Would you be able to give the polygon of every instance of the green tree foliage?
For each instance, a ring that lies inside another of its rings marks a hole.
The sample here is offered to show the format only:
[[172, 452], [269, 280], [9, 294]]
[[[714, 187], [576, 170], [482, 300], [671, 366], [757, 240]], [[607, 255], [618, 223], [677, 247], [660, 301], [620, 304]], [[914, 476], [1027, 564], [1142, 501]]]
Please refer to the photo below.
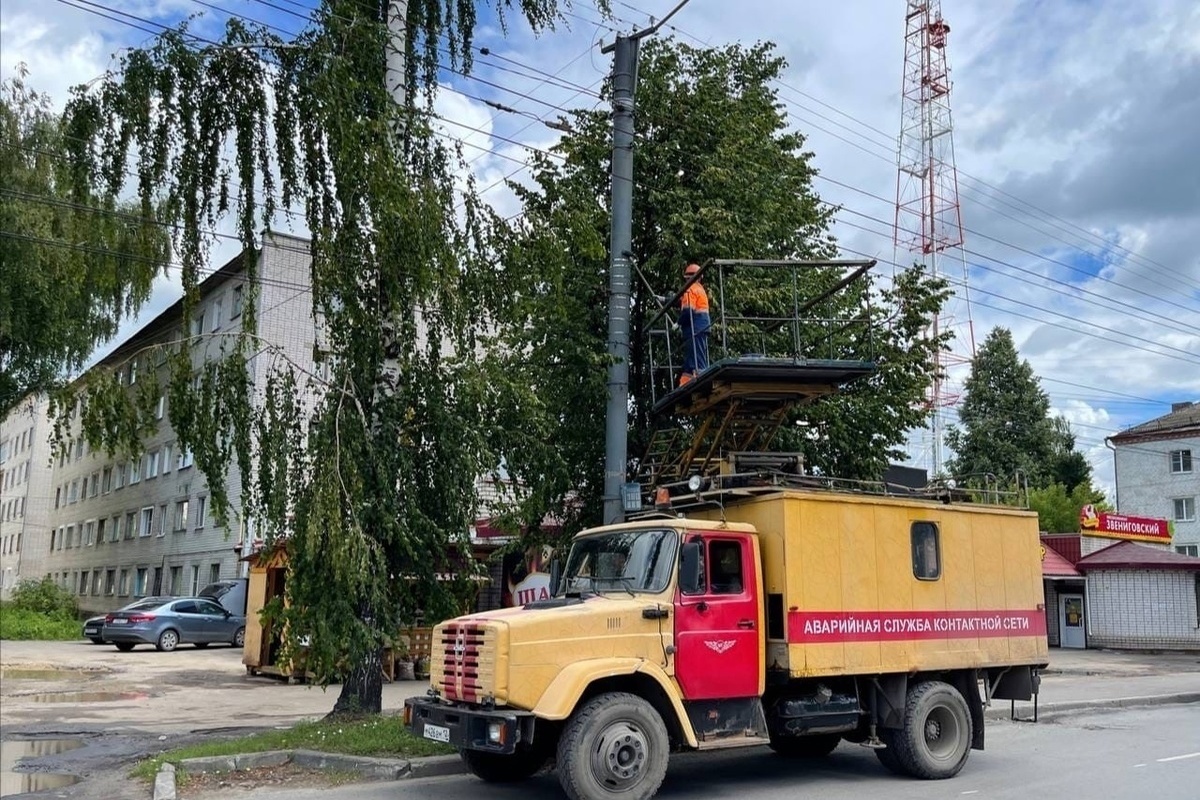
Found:
[[13, 609], [74, 620], [78, 610], [76, 598], [70, 591], [61, 587], [48, 576], [38, 580], [24, 579], [13, 589], [11, 603]]
[[169, 239], [157, 221], [151, 202], [131, 208], [94, 192], [92, 185], [73, 174], [65, 155], [71, 144], [47, 97], [28, 88], [23, 67], [16, 76], [0, 84], [0, 411], [8, 411], [27, 393], [47, 391], [84, 364], [96, 346], [114, 336], [121, 321], [135, 313], [149, 297], [153, 279], [168, 262]]
[[1053, 483], [1044, 488], [1032, 489], [1029, 494], [1029, 507], [1038, 513], [1041, 531], [1051, 533], [1065, 533], [1078, 532], [1080, 525], [1080, 512], [1084, 505], [1093, 504], [1102, 510], [1112, 510], [1104, 501], [1104, 495], [1094, 490], [1086, 483], [1080, 483], [1069, 492], [1062, 483]]
[[[834, 212], [813, 190], [814, 169], [802, 135], [790, 129], [772, 83], [786, 66], [770, 44], [697, 49], [668, 38], [644, 41], [638, 72], [632, 253], [645, 280], [635, 276], [632, 347], [630, 456], [639, 456], [649, 436], [652, 375], [645, 324], [658, 308], [655, 294], [669, 295], [681, 285], [683, 265], [708, 258], [813, 259], [834, 257], [837, 250], [829, 231]], [[535, 526], [549, 508], [564, 521], [567, 532], [600, 519], [604, 456], [611, 122], [606, 110], [574, 112], [568, 133], [550, 155], [537, 156], [532, 187], [514, 186], [523, 204], [523, 215], [499, 234], [505, 269], [500, 282], [507, 362], [495, 378], [526, 394], [525, 425], [500, 431], [512, 474], [521, 479], [528, 493], [523, 522]], [[804, 330], [805, 355], [874, 358], [881, 365], [878, 374], [831, 402], [802, 410], [819, 434], [815, 439], [795, 433], [778, 437], [778, 447], [803, 450], [814, 469], [851, 477], [878, 478], [911, 427], [923, 425], [927, 415], [920, 402], [932, 378], [932, 351], [943, 344], [925, 336], [928, 323], [946, 297], [945, 285], [917, 269], [901, 274], [893, 287], [874, 296], [870, 343], [859, 326], [829, 342], [818, 329]], [[726, 306], [747, 314], [791, 314], [792, 279], [750, 272], [725, 297]], [[833, 273], [814, 273], [801, 289], [812, 295], [835, 280]], [[856, 315], [862, 296], [851, 293], [833, 312]]]
[[1075, 450], [1075, 439], [1065, 419], [1049, 417], [1050, 403], [1029, 363], [1020, 359], [1010, 330], [999, 327], [992, 330], [976, 354], [959, 411], [961, 426], [951, 426], [945, 439], [957, 455], [947, 464], [951, 474], [966, 478], [968, 483], [983, 485], [985, 476], [1005, 486], [1011, 486], [1018, 472], [1023, 474], [1031, 488], [1044, 488], [1058, 482], [1069, 496], [1082, 487], [1084, 493], [1093, 494], [1090, 466], [1082, 454]]
[[[286, 602], [268, 608], [274, 624], [286, 630], [285, 660], [305, 641], [305, 667], [321, 679], [344, 678], [334, 712], [379, 712], [381, 703], [380, 654], [384, 642], [420, 611], [431, 621], [457, 612], [472, 587], [467, 532], [477, 506], [473, 480], [499, 463], [480, 431], [480, 420], [512, 419], [507, 396], [493, 390], [475, 347], [494, 296], [479, 225], [484, 213], [472, 192], [460, 193], [453, 180], [462, 159], [430, 126], [430, 96], [442, 50], [448, 47], [456, 64], [468, 64], [475, 14], [472, 2], [408, 3], [408, 104], [401, 106], [384, 87], [383, 55], [389, 43], [381, 0], [324, 0], [309, 27], [291, 43], [232, 19], [218, 44], [201, 44], [184, 29], [163, 35], [151, 47], [126, 54], [114, 76], [75, 94], [67, 113], [76, 172], [117, 194], [132, 170], [140, 200], [159, 199], [170, 218], [183, 268], [185, 330], [195, 305], [200, 271], [207, 263], [207, 228], [227, 211], [236, 217], [251, 279], [257, 274], [253, 247], [279, 208], [300, 206], [311, 238], [313, 304], [332, 377], [318, 390], [286, 360], [277, 359], [258, 403], [246, 364], [254, 353], [275, 348], [257, 337], [251, 281], [240, 336], [217, 362], [195, 363], [188, 341], [172, 348], [169, 414], [181, 447], [190, 448], [209, 485], [219, 519], [239, 500], [222, 494], [226, 474], [235, 467], [243, 477], [245, 524], [290, 555]], [[137, 445], [111, 432], [132, 430], [144, 419], [142, 405], [115, 388], [112, 376], [96, 376], [61, 414], [78, 408], [89, 437], [109, 447]], [[517, 8], [537, 29], [556, 18], [556, 0], [499, 0], [496, 9]]]

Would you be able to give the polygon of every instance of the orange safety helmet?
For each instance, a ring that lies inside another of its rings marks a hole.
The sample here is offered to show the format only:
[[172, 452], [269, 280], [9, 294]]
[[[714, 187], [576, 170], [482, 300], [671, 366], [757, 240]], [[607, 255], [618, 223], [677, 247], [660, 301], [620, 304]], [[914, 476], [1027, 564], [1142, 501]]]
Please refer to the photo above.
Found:
[[700, 268], [698, 264], [694, 263], [689, 263], [685, 269], [684, 275], [689, 277], [699, 272]]

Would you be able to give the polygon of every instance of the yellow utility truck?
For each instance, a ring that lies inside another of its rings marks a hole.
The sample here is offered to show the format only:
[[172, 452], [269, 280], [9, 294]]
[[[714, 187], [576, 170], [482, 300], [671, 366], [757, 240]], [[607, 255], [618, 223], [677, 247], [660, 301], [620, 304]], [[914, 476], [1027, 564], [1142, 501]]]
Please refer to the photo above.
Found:
[[888, 770], [925, 779], [951, 778], [962, 769], [970, 751], [984, 746], [984, 706], [997, 699], [1031, 700], [1048, 657], [1037, 518], [1029, 511], [950, 498], [821, 489], [797, 480], [721, 492], [683, 516], [675, 507], [633, 522], [587, 530], [575, 536], [551, 597], [519, 607], [465, 616], [442, 623], [434, 630], [429, 694], [406, 701], [405, 716], [414, 734], [457, 747], [470, 771], [487, 782], [529, 778], [552, 758], [564, 792], [573, 800], [643, 800], [657, 793], [671, 753], [760, 742], [787, 757], [823, 757], [844, 741], [871, 748]]

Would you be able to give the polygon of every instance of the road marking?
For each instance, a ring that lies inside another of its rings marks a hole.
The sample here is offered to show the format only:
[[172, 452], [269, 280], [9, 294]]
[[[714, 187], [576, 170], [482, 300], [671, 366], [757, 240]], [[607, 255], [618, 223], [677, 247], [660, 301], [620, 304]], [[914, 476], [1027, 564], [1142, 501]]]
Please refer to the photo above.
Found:
[[1140, 768], [1145, 767], [1148, 765], [1144, 763], [1140, 763], [1142, 764], [1138, 764], [1134, 765], [1134, 768]]
[[968, 791], [964, 791], [960, 794], [967, 795], [978, 793], [979, 790], [970, 790]]
[[1157, 762], [1161, 763], [1200, 757], [1200, 752], [1193, 752], [1193, 753], [1157, 759]]

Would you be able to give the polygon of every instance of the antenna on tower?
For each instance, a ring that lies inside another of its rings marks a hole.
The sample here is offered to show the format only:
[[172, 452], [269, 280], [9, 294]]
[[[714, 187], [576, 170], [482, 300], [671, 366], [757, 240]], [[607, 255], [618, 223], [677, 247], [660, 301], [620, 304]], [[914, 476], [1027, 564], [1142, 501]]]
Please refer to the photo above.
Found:
[[[974, 357], [975, 347], [963, 237], [954, 152], [950, 102], [951, 84], [946, 54], [949, 26], [941, 15], [940, 0], [907, 0], [901, 122], [898, 152], [897, 188], [894, 229], [894, 245], [918, 254], [932, 275], [945, 277], [946, 251], [958, 250], [962, 269], [961, 290], [931, 323], [930, 334], [935, 338], [947, 330], [955, 333], [948, 352], [935, 353], [935, 377], [926, 401], [932, 410], [931, 477], [942, 473], [944, 428], [941, 411], [957, 405], [958, 395], [947, 390], [945, 377], [948, 367], [967, 363]], [[959, 304], [965, 305], [966, 333], [956, 330], [955, 313]]]

